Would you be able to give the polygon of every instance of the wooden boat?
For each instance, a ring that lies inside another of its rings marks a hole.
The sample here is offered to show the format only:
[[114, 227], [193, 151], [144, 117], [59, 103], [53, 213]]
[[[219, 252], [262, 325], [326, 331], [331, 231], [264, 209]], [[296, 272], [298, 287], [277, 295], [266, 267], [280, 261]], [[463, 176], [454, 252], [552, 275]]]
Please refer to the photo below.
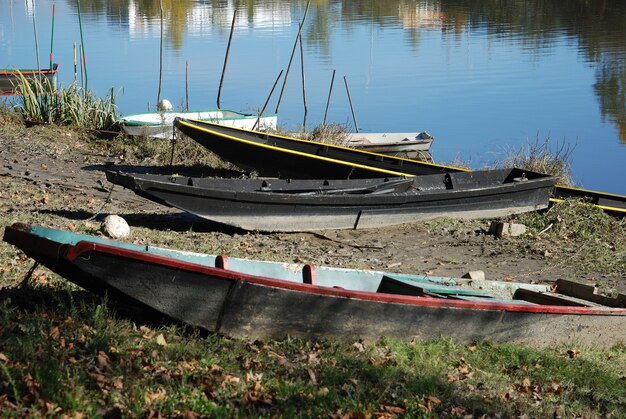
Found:
[[252, 129], [259, 119], [258, 125], [261, 129], [275, 129], [277, 125], [277, 115], [272, 115], [260, 116], [253, 114], [246, 114], [224, 109], [218, 110], [214, 110], [181, 112], [173, 111], [168, 111], [149, 113], [144, 113], [129, 115], [119, 118], [117, 121], [126, 133], [132, 136], [144, 136], [156, 138], [172, 139], [173, 135], [172, 123], [177, 118], [189, 118], [207, 122], [210, 122], [231, 127], [246, 129]]
[[464, 342], [486, 339], [495, 341], [524, 343], [539, 347], [565, 344], [581, 346], [609, 346], [626, 343], [626, 295], [610, 298], [595, 294], [592, 287], [559, 280], [550, 286], [474, 280], [466, 282], [455, 279], [238, 259], [137, 245], [24, 224], [15, 224], [5, 228], [3, 240], [18, 247], [29, 256], [77, 285], [115, 301], [122, 300], [139, 307], [148, 307], [179, 321], [228, 336], [265, 339], [289, 336], [308, 339], [327, 338], [351, 341], [355, 339], [374, 340], [384, 336], [407, 340], [445, 337]]
[[432, 156], [429, 151], [434, 138], [425, 132], [413, 133], [364, 133], [351, 133], [347, 137], [343, 145], [361, 150], [405, 158], [412, 159], [417, 159], [432, 162]]
[[[229, 161], [247, 170], [253, 170], [262, 176], [289, 178], [332, 178], [337, 179], [400, 176], [412, 176], [447, 172], [451, 173], [469, 171], [468, 169], [406, 159], [353, 149], [346, 147], [310, 141], [266, 133], [237, 129], [194, 120], [178, 119], [175, 123], [176, 127], [197, 142]], [[608, 212], [620, 216], [626, 216], [626, 196], [556, 185], [554, 198], [550, 201], [556, 201], [569, 197], [583, 197]]]
[[59, 64], [54, 63], [52, 69], [0, 69], [0, 96], [11, 96], [16, 94], [14, 88], [19, 82], [21, 75], [28, 79], [35, 77], [45, 77], [53, 82], [58, 73]]
[[514, 169], [501, 169], [471, 172], [445, 173], [405, 178], [389, 178], [334, 180], [225, 179], [195, 178], [178, 176], [146, 175], [107, 171], [107, 179], [113, 183], [121, 185], [150, 200], [186, 211], [212, 221], [248, 230], [271, 231], [307, 231], [311, 230], [373, 228], [412, 222], [439, 217], [474, 218], [498, 217], [546, 208], [556, 180], [551, 176]]

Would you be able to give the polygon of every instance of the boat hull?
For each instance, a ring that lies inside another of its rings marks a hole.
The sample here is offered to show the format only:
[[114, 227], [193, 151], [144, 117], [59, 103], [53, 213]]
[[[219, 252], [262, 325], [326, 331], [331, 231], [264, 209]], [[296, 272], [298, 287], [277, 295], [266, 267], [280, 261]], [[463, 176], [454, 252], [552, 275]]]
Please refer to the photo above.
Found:
[[329, 338], [352, 341], [356, 339], [375, 340], [385, 336], [403, 340], [447, 338], [465, 342], [487, 339], [502, 342], [514, 342], [542, 346], [573, 344], [584, 346], [609, 346], [626, 342], [626, 310], [613, 308], [541, 306], [519, 302], [481, 302], [450, 300], [338, 288], [282, 280], [240, 272], [194, 263], [175, 257], [173, 250], [168, 257], [136, 246], [86, 237], [74, 244], [34, 235], [29, 226], [15, 225], [5, 230], [4, 240], [22, 249], [25, 253], [76, 284], [102, 295], [110, 291], [134, 303], [151, 308], [174, 319], [211, 331], [235, 337], [267, 339], [289, 336], [308, 339]]
[[54, 64], [52, 69], [43, 69], [39, 70], [35, 69], [0, 69], [0, 96], [11, 96], [15, 95], [15, 86], [19, 83], [20, 75], [28, 79], [36, 77], [44, 77], [54, 82], [58, 73], [58, 64]]
[[432, 161], [432, 157], [429, 150], [435, 138], [424, 132], [418, 133], [353, 133], [348, 135], [344, 143], [346, 146], [360, 150], [410, 159], [417, 159], [425, 161]]
[[173, 139], [173, 130], [172, 126], [173, 122], [176, 118], [192, 118], [208, 122], [212, 122], [226, 126], [250, 130], [256, 125], [261, 129], [275, 129], [277, 125], [277, 115], [271, 115], [258, 117], [258, 115], [240, 113], [228, 110], [210, 110], [208, 111], [199, 111], [181, 112], [169, 111], [157, 113], [149, 113], [130, 115], [119, 119], [118, 121], [127, 135], [167, 139]]
[[107, 180], [132, 190], [139, 195], [159, 203], [180, 209], [212, 221], [248, 230], [269, 231], [304, 231], [334, 229], [376, 228], [442, 217], [464, 218], [468, 219], [477, 218], [498, 217], [546, 208], [556, 178], [514, 169], [504, 169], [479, 172], [430, 175], [404, 179], [375, 180], [292, 180], [288, 181], [256, 179], [208, 179], [107, 172]]

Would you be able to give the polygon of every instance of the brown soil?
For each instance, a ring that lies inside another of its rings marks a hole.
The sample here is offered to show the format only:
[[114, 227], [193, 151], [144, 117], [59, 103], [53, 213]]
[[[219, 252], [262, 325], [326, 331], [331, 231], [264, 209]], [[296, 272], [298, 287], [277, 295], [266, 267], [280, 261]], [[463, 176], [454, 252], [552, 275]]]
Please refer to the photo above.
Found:
[[[165, 169], [156, 167], [121, 165], [124, 161], [107, 149], [106, 142], [89, 139], [86, 135], [66, 129], [43, 126], [28, 128], [0, 116], [0, 213], [3, 224], [19, 221], [38, 222], [62, 228], [72, 227], [88, 221], [95, 226], [107, 214], [123, 215], [133, 229], [134, 241], [155, 241], [161, 231], [165, 238], [158, 244], [183, 247], [187, 250], [216, 251], [242, 256], [288, 261], [303, 261], [337, 266], [366, 268], [457, 277], [474, 270], [484, 270], [487, 279], [532, 282], [550, 282], [558, 278], [572, 279], [591, 284], [600, 283], [624, 291], [624, 277], [604, 277], [599, 273], [583, 274], [569, 263], [571, 257], [547, 247], [539, 240], [499, 239], [487, 233], [490, 220], [467, 221], [443, 220], [379, 229], [266, 234], [234, 231], [155, 204], [117, 186], [113, 188], [106, 180], [104, 170], [112, 169], [143, 171]], [[186, 239], [181, 242], [174, 240], [175, 235]]]

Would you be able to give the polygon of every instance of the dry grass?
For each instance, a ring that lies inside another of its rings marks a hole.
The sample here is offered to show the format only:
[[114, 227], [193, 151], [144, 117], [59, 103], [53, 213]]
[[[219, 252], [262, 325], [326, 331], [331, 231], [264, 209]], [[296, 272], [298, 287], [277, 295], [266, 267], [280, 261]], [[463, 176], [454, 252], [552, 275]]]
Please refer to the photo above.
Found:
[[504, 167], [516, 167], [525, 169], [530, 171], [549, 174], [557, 177], [557, 183], [563, 185], [572, 185], [571, 172], [571, 160], [575, 147], [567, 143], [556, 143], [555, 147], [551, 147], [550, 139], [548, 138], [541, 142], [537, 139], [533, 144], [524, 144], [517, 150], [508, 151], [504, 159], [501, 164]]

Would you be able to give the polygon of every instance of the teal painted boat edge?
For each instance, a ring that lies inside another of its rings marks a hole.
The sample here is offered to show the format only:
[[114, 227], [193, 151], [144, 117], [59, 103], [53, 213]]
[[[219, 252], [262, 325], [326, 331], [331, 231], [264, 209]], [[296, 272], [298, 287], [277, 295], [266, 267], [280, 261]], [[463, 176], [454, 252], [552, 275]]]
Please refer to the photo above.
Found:
[[[66, 231], [35, 225], [30, 225], [30, 232], [37, 236], [65, 244], [74, 245], [82, 241], [93, 242], [135, 251], [173, 258], [192, 263], [205, 266], [215, 266], [216, 256], [194, 252], [168, 249], [147, 245], [139, 245], [101, 237]], [[337, 284], [337, 276], [341, 276], [346, 282], [356, 287], [357, 290], [369, 290], [376, 288], [385, 274], [411, 281], [451, 285], [457, 285], [459, 280], [448, 277], [436, 277], [427, 275], [390, 273], [382, 271], [352, 269], [324, 266], [315, 266], [318, 286], [333, 286]], [[253, 274], [296, 282], [302, 282], [302, 272], [305, 264], [297, 263], [252, 260], [242, 258], [228, 257], [229, 270]]]

